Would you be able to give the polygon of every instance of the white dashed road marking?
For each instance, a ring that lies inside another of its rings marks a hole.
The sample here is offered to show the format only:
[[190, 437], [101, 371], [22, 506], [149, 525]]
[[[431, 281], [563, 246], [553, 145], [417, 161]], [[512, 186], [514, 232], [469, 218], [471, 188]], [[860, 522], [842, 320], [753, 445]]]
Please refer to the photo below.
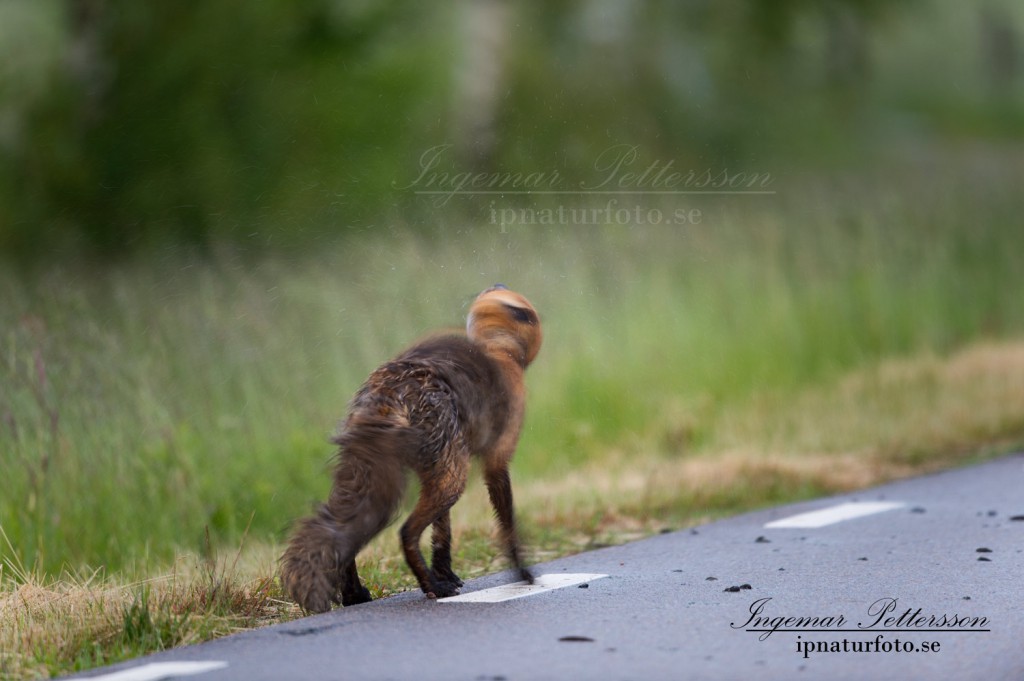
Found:
[[446, 598], [438, 599], [438, 603], [467, 602], [477, 602], [494, 603], [537, 594], [566, 587], [590, 582], [608, 576], [605, 574], [550, 574], [537, 576], [533, 585], [524, 581], [490, 588]]
[[157, 681], [168, 678], [201, 674], [227, 667], [228, 663], [219, 661], [185, 661], [181, 662], [174, 662], [152, 663], [104, 675], [91, 677], [90, 681]]
[[818, 528], [844, 521], [884, 512], [905, 506], [903, 502], [848, 502], [831, 507], [784, 518], [767, 523], [764, 527], [772, 529], [779, 528]]

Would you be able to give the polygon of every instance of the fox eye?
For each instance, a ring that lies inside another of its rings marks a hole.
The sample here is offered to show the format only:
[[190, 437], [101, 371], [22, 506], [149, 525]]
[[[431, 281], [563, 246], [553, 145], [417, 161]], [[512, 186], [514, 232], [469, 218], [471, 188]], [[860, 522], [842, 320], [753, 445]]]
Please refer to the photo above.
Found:
[[536, 324], [538, 320], [534, 312], [528, 309], [509, 305], [505, 305], [506, 309], [508, 309], [514, 319], [518, 322], [530, 324]]

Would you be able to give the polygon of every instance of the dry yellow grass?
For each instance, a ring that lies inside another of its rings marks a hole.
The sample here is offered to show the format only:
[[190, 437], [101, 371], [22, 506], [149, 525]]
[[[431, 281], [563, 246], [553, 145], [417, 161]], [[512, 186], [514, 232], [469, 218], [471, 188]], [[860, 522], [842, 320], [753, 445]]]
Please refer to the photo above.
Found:
[[947, 452], [1024, 434], [1024, 342], [977, 344], [945, 358], [932, 355], [904, 360], [888, 360], [877, 367], [849, 374], [835, 384], [808, 391], [791, 400], [765, 399], [726, 417], [719, 427], [721, 445], [726, 447], [762, 441], [767, 449], [807, 453], [859, 452], [878, 459], [903, 461], [909, 459], [929, 466], [929, 459], [941, 462]]
[[0, 671], [3, 677], [12, 679], [46, 677], [49, 671], [45, 658], [60, 659], [66, 658], [71, 649], [80, 647], [83, 641], [95, 641], [95, 645], [100, 646], [115, 634], [115, 627], [108, 614], [124, 600], [123, 588], [110, 588], [99, 585], [88, 579], [80, 580], [68, 578], [48, 586], [20, 576], [21, 585], [8, 578], [0, 598]]
[[119, 576], [65, 574], [57, 579], [48, 579], [16, 567], [0, 574], [0, 679], [34, 679], [110, 663], [156, 650], [193, 643], [300, 616], [297, 606], [279, 598], [280, 593], [272, 579], [274, 548], [265, 546], [244, 552], [244, 560], [211, 564], [194, 556], [182, 556], [170, 573], [139, 581], [125, 581]]
[[[889, 361], [847, 375], [830, 384], [793, 394], [759, 394], [740, 405], [731, 405], [715, 413], [701, 406], [695, 413], [677, 407], [667, 409], [656, 432], [641, 435], [593, 465], [582, 467], [559, 479], [534, 481], [519, 487], [518, 497], [534, 523], [556, 526], [581, 517], [596, 519], [593, 524], [607, 531], [634, 530], [638, 524], [650, 530], [773, 502], [778, 498], [847, 491], [953, 466], [993, 450], [1003, 450], [1024, 442], [1024, 342], [976, 344], [945, 358], [933, 355]], [[703, 428], [711, 434], [704, 445], [688, 450], [673, 433], [687, 431], [700, 412], [713, 423]], [[480, 513], [467, 508], [463, 523]]]

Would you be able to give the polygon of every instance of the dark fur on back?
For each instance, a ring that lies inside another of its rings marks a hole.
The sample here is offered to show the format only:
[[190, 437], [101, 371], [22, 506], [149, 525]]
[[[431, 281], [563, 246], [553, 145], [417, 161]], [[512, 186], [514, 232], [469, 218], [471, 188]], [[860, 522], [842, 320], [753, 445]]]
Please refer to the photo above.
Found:
[[407, 463], [414, 469], [431, 465], [433, 457], [442, 455], [448, 444], [462, 438], [473, 452], [478, 454], [493, 446], [495, 439], [504, 429], [509, 407], [508, 389], [496, 364], [474, 343], [464, 336], [449, 335], [430, 338], [414, 346], [373, 373], [354, 397], [345, 430], [366, 418], [387, 418], [397, 425], [415, 429], [420, 449]]

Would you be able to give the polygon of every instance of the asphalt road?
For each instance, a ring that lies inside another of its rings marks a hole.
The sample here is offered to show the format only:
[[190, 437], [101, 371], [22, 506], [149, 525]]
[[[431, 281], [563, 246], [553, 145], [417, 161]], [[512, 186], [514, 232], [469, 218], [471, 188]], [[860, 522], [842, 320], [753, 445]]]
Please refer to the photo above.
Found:
[[[534, 572], [576, 583], [500, 602], [430, 601], [413, 592], [157, 655], [87, 674], [117, 681], [179, 677], [205, 681], [273, 679], [463, 679], [467, 680], [590, 679], [973, 679], [1021, 681], [1024, 669], [1024, 455], [1013, 455], [986, 464], [887, 485], [858, 493], [776, 508], [538, 565]], [[510, 581], [507, 572], [467, 582], [463, 594], [478, 593]]]

